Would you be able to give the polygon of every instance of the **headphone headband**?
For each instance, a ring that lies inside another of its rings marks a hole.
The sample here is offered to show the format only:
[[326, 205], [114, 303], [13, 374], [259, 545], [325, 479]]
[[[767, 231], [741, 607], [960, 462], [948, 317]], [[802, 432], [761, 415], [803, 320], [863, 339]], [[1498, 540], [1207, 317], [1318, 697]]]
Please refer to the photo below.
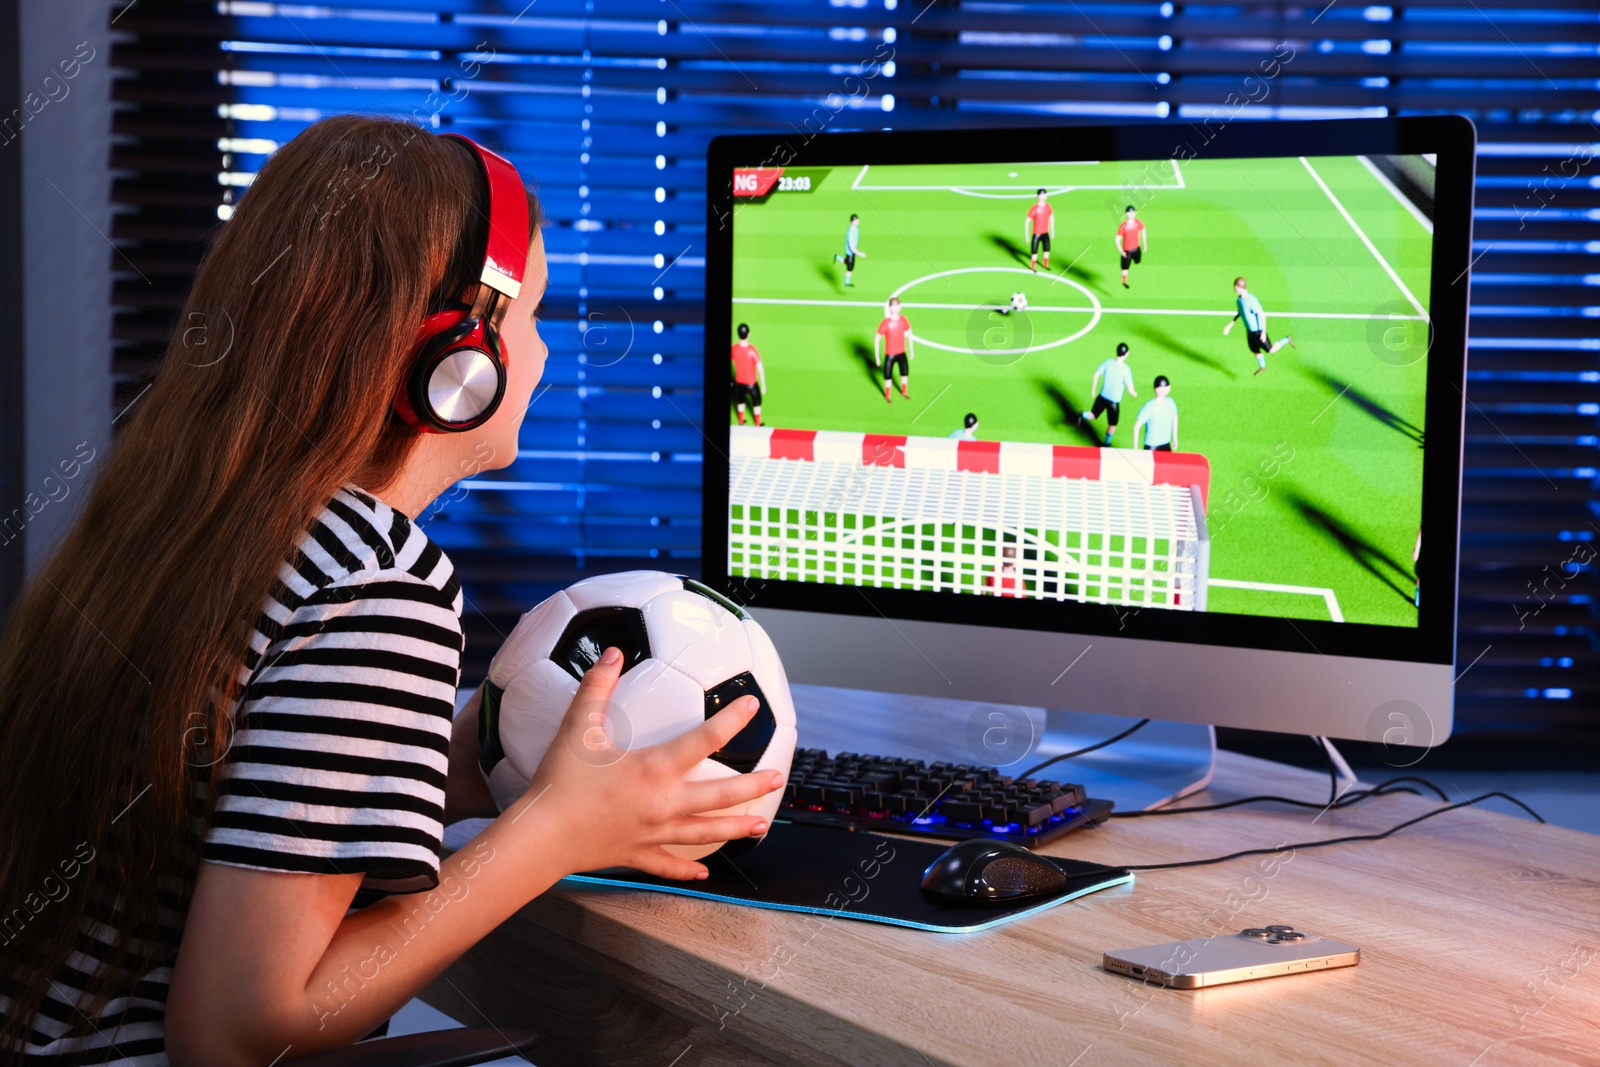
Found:
[[440, 135], [470, 147], [487, 188], [489, 203], [487, 240], [477, 289], [470, 306], [430, 314], [420, 327], [410, 370], [393, 404], [397, 414], [420, 431], [435, 433], [459, 432], [483, 425], [497, 409], [505, 391], [506, 375], [502, 347], [495, 329], [495, 304], [518, 298], [527, 266], [529, 215], [527, 195], [519, 174], [509, 161], [460, 134]]
[[460, 134], [444, 134], [443, 137], [463, 143], [472, 149], [488, 187], [490, 205], [488, 238], [480, 281], [511, 299], [517, 299], [525, 273], [528, 243], [528, 209], [526, 193], [520, 175], [509, 161]]

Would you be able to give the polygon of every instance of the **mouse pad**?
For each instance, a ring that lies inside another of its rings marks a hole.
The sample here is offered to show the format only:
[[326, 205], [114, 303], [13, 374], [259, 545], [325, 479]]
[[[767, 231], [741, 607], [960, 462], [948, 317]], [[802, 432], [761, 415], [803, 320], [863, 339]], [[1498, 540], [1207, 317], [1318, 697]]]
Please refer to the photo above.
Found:
[[1132, 871], [1086, 862], [1045, 856], [1069, 874], [1068, 885], [1055, 895], [1012, 904], [967, 906], [944, 903], [923, 893], [920, 884], [924, 871], [950, 845], [826, 826], [779, 822], [759, 845], [737, 856], [714, 855], [704, 860], [711, 874], [703, 881], [681, 882], [620, 868], [566, 877], [565, 882], [659, 891], [769, 909], [827, 915], [943, 933], [963, 933], [986, 929], [1044, 910], [1092, 892], [1134, 881]]

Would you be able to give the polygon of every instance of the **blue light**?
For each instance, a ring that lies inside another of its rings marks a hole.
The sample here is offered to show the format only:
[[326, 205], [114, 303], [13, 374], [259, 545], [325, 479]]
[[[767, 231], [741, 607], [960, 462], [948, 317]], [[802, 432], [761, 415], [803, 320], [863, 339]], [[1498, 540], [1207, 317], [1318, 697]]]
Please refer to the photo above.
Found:
[[1548, 688], [1543, 690], [1542, 696], [1546, 699], [1551, 699], [1564, 700], [1571, 699], [1573, 691], [1569, 688]]

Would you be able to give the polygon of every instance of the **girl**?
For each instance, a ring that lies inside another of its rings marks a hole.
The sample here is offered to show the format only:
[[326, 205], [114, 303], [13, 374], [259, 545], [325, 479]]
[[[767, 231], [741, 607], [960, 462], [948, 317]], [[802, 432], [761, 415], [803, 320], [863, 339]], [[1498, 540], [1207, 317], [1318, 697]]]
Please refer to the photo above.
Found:
[[[537, 201], [514, 181], [530, 212], [521, 293], [489, 303], [505, 367], [504, 398], [485, 423], [463, 433], [419, 433], [403, 395], [425, 316], [482, 299], [492, 202], [477, 149], [393, 120], [340, 115], [314, 124], [271, 157], [204, 259], [154, 386], [131, 413], [71, 532], [13, 610], [0, 643], [0, 826], [0, 1060], [224, 1067], [283, 1061], [367, 1036], [479, 938], [567, 873], [622, 864], [678, 880], [706, 876], [704, 867], [660, 848], [763, 833], [760, 819], [701, 815], [764, 795], [782, 783], [775, 771], [686, 785], [684, 772], [733, 737], [753, 713], [753, 699], [729, 708], [675, 741], [618, 758], [594, 759], [584, 732], [621, 672], [614, 649], [591, 671], [525, 797], [498, 814], [475, 767], [476, 696], [451, 723], [462, 645], [462, 593], [448, 558], [411, 522], [462, 475], [509, 464], [547, 353], [535, 323], [547, 276]], [[441, 826], [464, 817], [495, 818], [477, 839], [441, 862]]]

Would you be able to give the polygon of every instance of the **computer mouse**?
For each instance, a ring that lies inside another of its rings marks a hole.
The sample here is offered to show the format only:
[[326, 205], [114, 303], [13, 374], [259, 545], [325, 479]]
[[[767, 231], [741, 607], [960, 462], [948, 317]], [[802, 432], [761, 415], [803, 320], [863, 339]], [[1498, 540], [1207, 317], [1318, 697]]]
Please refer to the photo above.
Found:
[[1003, 840], [978, 838], [962, 841], [941, 854], [925, 871], [921, 883], [922, 890], [944, 902], [979, 905], [1009, 903], [1047, 895], [1065, 888], [1068, 878], [1064, 871], [1047, 857], [1041, 856], [1017, 844]]

